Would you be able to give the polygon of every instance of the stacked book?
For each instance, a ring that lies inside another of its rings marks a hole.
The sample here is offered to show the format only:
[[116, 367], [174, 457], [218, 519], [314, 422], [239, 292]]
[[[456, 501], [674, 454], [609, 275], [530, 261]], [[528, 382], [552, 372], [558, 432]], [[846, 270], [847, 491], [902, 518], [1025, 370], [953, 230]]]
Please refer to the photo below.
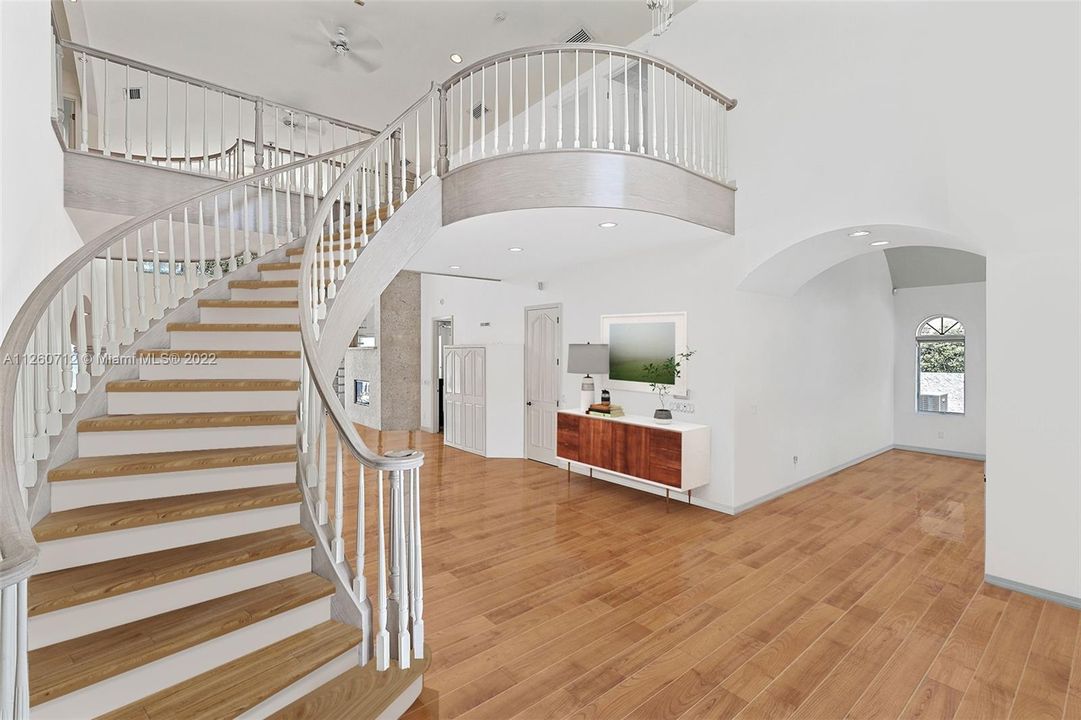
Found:
[[604, 417], [621, 417], [625, 414], [621, 406], [614, 403], [594, 403], [589, 406], [586, 414]]

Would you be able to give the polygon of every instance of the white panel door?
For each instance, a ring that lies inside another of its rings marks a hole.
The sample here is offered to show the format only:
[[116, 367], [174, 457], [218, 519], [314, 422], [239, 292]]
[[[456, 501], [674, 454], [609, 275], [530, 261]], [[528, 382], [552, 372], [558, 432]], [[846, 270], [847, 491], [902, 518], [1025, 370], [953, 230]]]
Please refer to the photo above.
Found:
[[450, 346], [445, 349], [444, 362], [445, 444], [483, 455], [486, 449], [486, 407], [485, 403], [486, 381], [485, 350], [481, 347], [468, 347]]
[[550, 464], [556, 464], [556, 416], [561, 389], [561, 335], [560, 308], [555, 306], [526, 309], [525, 373], [526, 429], [526, 458]]

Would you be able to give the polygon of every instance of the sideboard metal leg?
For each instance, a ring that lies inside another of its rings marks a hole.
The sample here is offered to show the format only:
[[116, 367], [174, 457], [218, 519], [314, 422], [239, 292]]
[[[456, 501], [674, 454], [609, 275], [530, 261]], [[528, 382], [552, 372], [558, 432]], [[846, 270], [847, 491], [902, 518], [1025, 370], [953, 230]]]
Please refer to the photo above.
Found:
[[692, 490], [688, 489], [687, 493], [688, 501], [688, 505], [692, 505]]
[[666, 490], [666, 513], [670, 512], [669, 502], [670, 500], [670, 491], [667, 487]]
[[568, 485], [571, 481], [571, 464], [568, 460], [567, 467], [567, 479]]

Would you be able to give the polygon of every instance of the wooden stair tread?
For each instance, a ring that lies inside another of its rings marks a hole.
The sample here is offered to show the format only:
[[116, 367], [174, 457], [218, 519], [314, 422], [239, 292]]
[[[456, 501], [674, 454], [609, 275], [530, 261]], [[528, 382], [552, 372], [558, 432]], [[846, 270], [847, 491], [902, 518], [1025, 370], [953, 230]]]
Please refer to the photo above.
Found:
[[166, 349], [149, 349], [137, 351], [137, 357], [165, 357], [169, 356], [184, 357], [213, 355], [218, 359], [300, 359], [300, 350], [180, 350], [164, 348]]
[[296, 449], [294, 445], [265, 446], [204, 450], [178, 451], [77, 458], [49, 471], [48, 480], [53, 482], [112, 477], [194, 471], [267, 464], [292, 463], [296, 461]]
[[30, 705], [36, 705], [115, 676], [333, 594], [334, 584], [314, 574], [306, 574], [278, 581], [37, 649], [29, 653], [30, 677]]
[[307, 720], [311, 718], [376, 718], [418, 678], [426, 671], [430, 663], [431, 651], [426, 646], [424, 659], [412, 659], [410, 668], [403, 670], [393, 660], [388, 670], [381, 672], [376, 671], [374, 661], [364, 666], [354, 667], [275, 713], [269, 716], [268, 720]]
[[298, 525], [120, 558], [31, 576], [28, 586], [28, 610], [30, 617], [135, 591], [314, 546], [314, 539]]
[[298, 287], [298, 280], [235, 280], [229, 282], [229, 288], [252, 289], [277, 288], [294, 288]]
[[99, 720], [153, 720], [197, 717], [201, 720], [223, 720], [235, 718], [330, 661], [360, 644], [363, 638], [359, 629], [329, 620], [183, 682], [172, 686], [103, 716]]
[[293, 424], [297, 421], [295, 411], [253, 411], [244, 412], [171, 413], [132, 415], [108, 415], [85, 419], [79, 422], [77, 428], [79, 432], [128, 431], [205, 428]]
[[37, 542], [43, 542], [198, 518], [222, 514], [300, 503], [302, 498], [298, 489], [292, 484], [274, 485], [120, 502], [89, 506], [51, 513], [32, 528]]
[[160, 380], [126, 380], [109, 382], [106, 386], [107, 392], [173, 392], [268, 391], [274, 392], [295, 391], [299, 389], [299, 381], [279, 379], [164, 379]]
[[198, 322], [184, 323], [167, 323], [167, 332], [300, 332], [300, 327], [298, 323], [202, 323]]
[[[273, 262], [263, 263], [259, 265], [259, 271], [272, 271], [299, 270], [302, 264], [299, 262]], [[323, 262], [323, 267], [331, 267], [337, 265], [338, 261], [328, 260]]]
[[223, 308], [292, 308], [299, 307], [299, 300], [255, 300], [207, 299], [198, 301], [198, 307]]

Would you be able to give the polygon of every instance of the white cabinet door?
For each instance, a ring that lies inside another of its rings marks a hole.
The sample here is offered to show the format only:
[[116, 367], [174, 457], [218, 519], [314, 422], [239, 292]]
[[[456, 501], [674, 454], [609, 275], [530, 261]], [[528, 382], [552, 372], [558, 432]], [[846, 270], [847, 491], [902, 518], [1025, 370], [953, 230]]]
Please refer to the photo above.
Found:
[[561, 368], [559, 364], [561, 352], [560, 308], [555, 306], [526, 309], [525, 382], [526, 415], [525, 422], [526, 431], [525, 446], [527, 458], [550, 464], [556, 464], [556, 417], [561, 388]]
[[486, 361], [484, 347], [448, 346], [444, 352], [444, 388], [445, 418], [444, 440], [447, 445], [485, 455], [486, 420]]

